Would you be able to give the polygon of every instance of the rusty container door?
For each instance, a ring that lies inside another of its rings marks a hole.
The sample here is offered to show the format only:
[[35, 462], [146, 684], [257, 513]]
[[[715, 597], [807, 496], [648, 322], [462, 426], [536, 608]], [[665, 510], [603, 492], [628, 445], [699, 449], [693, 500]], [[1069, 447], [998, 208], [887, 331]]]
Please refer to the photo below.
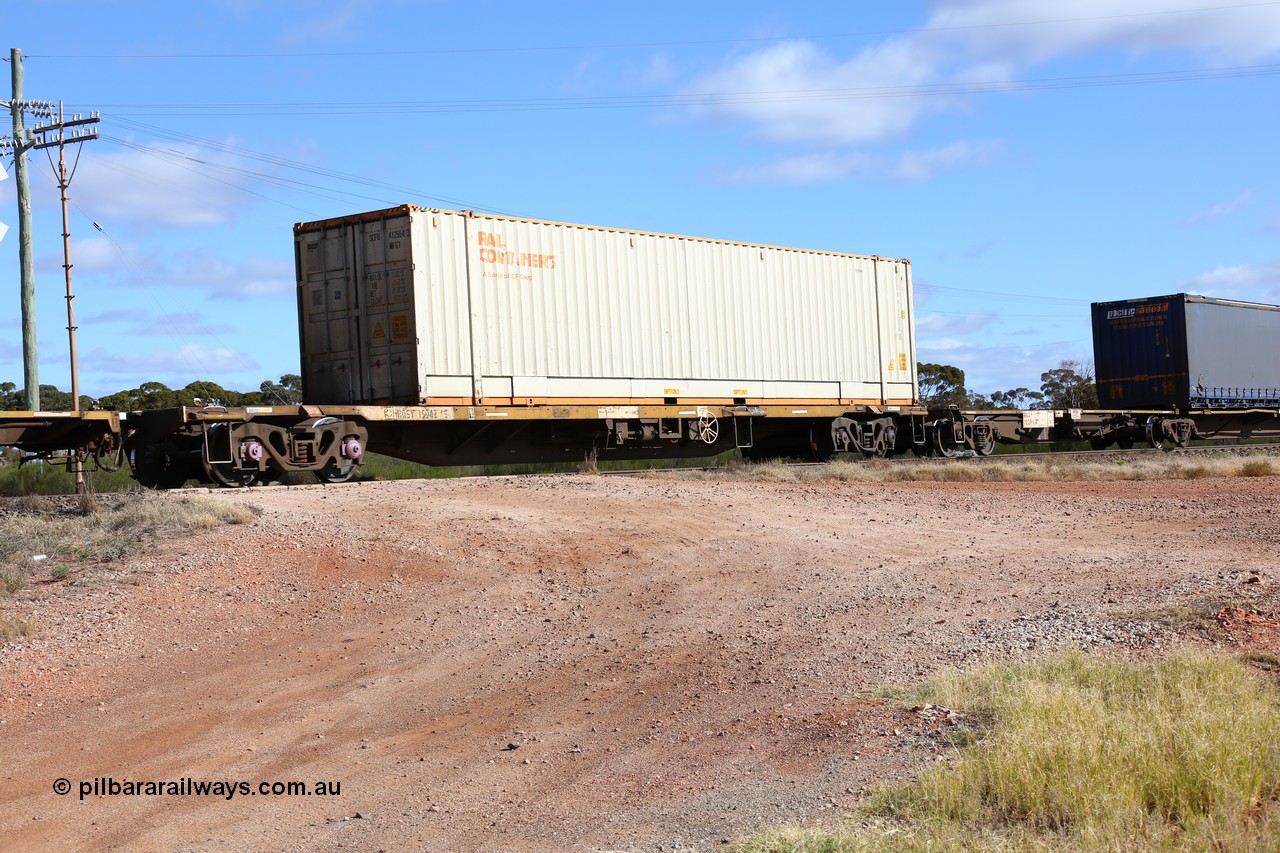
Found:
[[359, 374], [362, 380], [361, 402], [375, 404], [417, 404], [418, 384], [413, 368], [415, 358], [411, 321], [413, 309], [411, 218], [409, 214], [391, 211], [388, 217], [365, 219], [352, 223], [355, 254], [352, 265], [356, 298], [351, 310], [358, 315]]
[[358, 330], [354, 313], [349, 262], [353, 250], [348, 226], [338, 224], [298, 234], [295, 240], [302, 372], [304, 400], [321, 403], [349, 403], [357, 401], [363, 392], [359, 375], [356, 343]]

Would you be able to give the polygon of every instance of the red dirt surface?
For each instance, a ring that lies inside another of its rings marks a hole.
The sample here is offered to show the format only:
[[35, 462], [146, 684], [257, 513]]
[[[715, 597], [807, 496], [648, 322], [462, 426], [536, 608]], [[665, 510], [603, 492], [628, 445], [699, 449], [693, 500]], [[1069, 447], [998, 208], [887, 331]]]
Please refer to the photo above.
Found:
[[[1062, 646], [1150, 650], [1176, 641], [1175, 629], [1152, 615], [1192, 607], [1211, 616], [1225, 605], [1263, 613], [1274, 599], [1280, 526], [1274, 478], [1122, 483], [932, 484], [787, 484], [569, 477], [378, 483], [214, 493], [213, 498], [262, 507], [258, 521], [176, 540], [126, 565], [84, 570], [67, 589], [21, 606], [42, 627], [39, 637], [0, 649], [0, 846], [5, 850], [710, 850], [732, 837], [782, 822], [833, 823], [866, 787], [908, 776], [942, 750], [934, 724], [864, 693], [887, 683], [910, 684], [944, 667]], [[338, 796], [79, 795], [93, 780], [341, 783]], [[69, 795], [53, 793], [58, 778], [71, 782]]]

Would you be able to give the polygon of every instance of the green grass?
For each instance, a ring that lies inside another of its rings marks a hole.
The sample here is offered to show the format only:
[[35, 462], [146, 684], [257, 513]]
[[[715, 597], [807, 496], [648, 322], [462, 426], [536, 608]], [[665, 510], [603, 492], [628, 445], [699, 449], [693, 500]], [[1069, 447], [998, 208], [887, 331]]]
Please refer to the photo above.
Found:
[[[430, 466], [372, 453], [366, 454], [357, 474], [358, 480], [442, 479], [479, 476], [502, 476], [565, 473], [590, 473], [626, 470], [655, 470], [725, 464], [740, 457], [736, 450], [710, 458], [646, 460], [628, 460], [590, 459], [585, 452], [582, 462], [499, 464], [467, 466]], [[47, 495], [67, 495], [75, 493], [74, 479], [63, 462], [32, 462], [19, 466], [16, 452], [10, 451], [5, 454], [10, 463], [0, 465], [0, 496]], [[85, 478], [89, 495], [142, 491], [127, 466], [116, 472], [86, 471]], [[290, 486], [317, 483], [314, 475], [304, 472], [285, 476], [282, 481]]]
[[728, 464], [730, 460], [739, 459], [740, 455], [736, 450], [708, 458], [644, 460], [613, 460], [586, 453], [580, 462], [502, 464], [467, 466], [429, 466], [372, 453], [366, 454], [360, 468], [360, 479], [386, 480], [459, 478], [458, 477], [586, 473], [632, 470], [667, 470]]
[[[0, 466], [0, 496], [45, 495], [74, 494], [75, 490], [74, 476], [67, 469], [64, 461], [34, 461], [19, 466], [16, 453], [9, 451], [4, 456], [10, 463]], [[115, 493], [133, 491], [139, 488], [127, 465], [117, 472], [90, 471], [94, 463], [90, 462], [86, 464], [85, 478], [87, 491], [91, 493]]]
[[1179, 651], [1159, 660], [1139, 662], [1092, 658], [1077, 652], [1058, 654], [1030, 664], [989, 666], [973, 672], [942, 675], [910, 698], [963, 710], [990, 726], [980, 727], [977, 745], [958, 750], [952, 761], [925, 771], [915, 782], [878, 791], [863, 804], [862, 824], [832, 834], [788, 827], [754, 836], [730, 847], [736, 853], [778, 851], [943, 850], [1280, 850], [1280, 692], [1240, 662], [1203, 652]]

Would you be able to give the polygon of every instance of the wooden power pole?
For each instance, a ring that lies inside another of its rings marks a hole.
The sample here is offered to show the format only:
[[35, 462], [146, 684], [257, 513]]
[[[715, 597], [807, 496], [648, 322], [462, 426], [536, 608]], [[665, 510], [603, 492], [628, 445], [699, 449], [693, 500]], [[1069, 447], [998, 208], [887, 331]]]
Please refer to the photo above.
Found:
[[[63, 230], [64, 268], [66, 291], [71, 379], [72, 412], [80, 410], [76, 333], [69, 222], [69, 187], [75, 168], [67, 169], [66, 146], [71, 143], [80, 143], [98, 138], [96, 128], [79, 129], [68, 135], [67, 128], [80, 127], [99, 122], [99, 116], [96, 112], [88, 116], [76, 115], [68, 119], [64, 116], [63, 107], [59, 102], [56, 122], [51, 122], [31, 128], [32, 135], [38, 138], [29, 145], [33, 149], [58, 148], [59, 155], [56, 170], [60, 192]], [[77, 495], [85, 492], [82, 463], [78, 456], [73, 466]]]
[[[34, 269], [32, 250], [31, 209], [27, 151], [57, 147], [59, 155], [56, 171], [61, 195], [64, 259], [71, 370], [72, 411], [79, 411], [79, 389], [68, 205], [68, 191], [75, 167], [68, 170], [65, 149], [68, 144], [97, 139], [97, 130], [82, 127], [100, 121], [99, 115], [65, 117], [60, 102], [55, 113], [53, 104], [45, 101], [25, 101], [23, 94], [24, 79], [21, 50], [15, 48], [10, 51], [12, 91], [11, 100], [4, 104], [11, 112], [13, 137], [0, 137], [0, 150], [13, 150], [19, 214], [18, 232], [21, 273], [21, 308], [26, 402], [29, 410], [38, 412], [41, 408], [37, 362]], [[77, 493], [84, 493], [82, 465], [78, 458], [74, 465]], [[29, 129], [24, 125], [27, 112], [49, 120]], [[68, 128], [79, 128], [68, 135]]]
[[27, 112], [51, 114], [53, 104], [46, 102], [24, 101], [23, 96], [22, 50], [14, 48], [10, 53], [12, 94], [10, 102], [2, 102], [11, 112], [13, 137], [0, 139], [0, 150], [11, 147], [14, 158], [14, 174], [17, 192], [19, 256], [21, 272], [21, 317], [24, 359], [24, 377], [27, 408], [33, 411], [40, 410], [39, 387], [36, 351], [36, 331], [30, 190], [26, 158], [26, 153], [30, 146], [25, 129], [25, 116]]

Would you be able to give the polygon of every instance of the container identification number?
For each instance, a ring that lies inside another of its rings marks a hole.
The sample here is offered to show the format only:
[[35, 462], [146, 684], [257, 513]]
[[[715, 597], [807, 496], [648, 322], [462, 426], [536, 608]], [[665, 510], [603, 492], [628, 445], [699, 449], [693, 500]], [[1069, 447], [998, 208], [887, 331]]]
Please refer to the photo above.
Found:
[[[392, 250], [401, 248], [403, 239], [405, 235], [405, 229], [401, 229], [391, 230], [386, 232], [386, 239], [388, 242], [388, 248]], [[383, 234], [376, 232], [372, 232], [367, 235], [368, 243], [380, 242], [383, 238]]]

